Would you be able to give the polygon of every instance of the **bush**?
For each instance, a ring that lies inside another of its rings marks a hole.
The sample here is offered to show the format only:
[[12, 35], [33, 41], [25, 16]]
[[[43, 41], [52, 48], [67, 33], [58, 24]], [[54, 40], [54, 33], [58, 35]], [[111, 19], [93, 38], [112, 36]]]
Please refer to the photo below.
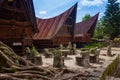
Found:
[[116, 68], [119, 62], [118, 63], [119, 57], [117, 57], [106, 69], [103, 73], [100, 79], [101, 80], [105, 80], [105, 77], [108, 76], [112, 76], [113, 75]]
[[86, 48], [96, 48], [94, 47], [102, 48], [103, 46], [103, 44], [99, 43], [91, 43], [83, 47]]
[[114, 38], [114, 43], [119, 44], [120, 44], [120, 38]]

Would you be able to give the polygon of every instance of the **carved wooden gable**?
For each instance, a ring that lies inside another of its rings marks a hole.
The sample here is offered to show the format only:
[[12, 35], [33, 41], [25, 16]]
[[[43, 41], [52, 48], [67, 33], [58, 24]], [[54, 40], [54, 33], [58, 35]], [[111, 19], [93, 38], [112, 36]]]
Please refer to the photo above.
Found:
[[74, 30], [76, 19], [76, 13], [77, 9], [76, 11], [77, 7], [77, 3], [76, 3], [73, 8], [71, 12], [66, 20], [58, 32], [57, 36], [69, 36], [74, 37]]

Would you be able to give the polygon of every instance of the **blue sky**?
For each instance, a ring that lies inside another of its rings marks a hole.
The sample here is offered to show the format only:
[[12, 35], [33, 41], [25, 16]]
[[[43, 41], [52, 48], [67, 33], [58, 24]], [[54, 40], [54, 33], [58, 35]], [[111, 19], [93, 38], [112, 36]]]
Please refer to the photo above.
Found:
[[[89, 15], [93, 16], [97, 13], [100, 12], [99, 19], [103, 16], [105, 11], [105, 7], [107, 3], [107, 0], [33, 0], [34, 4], [35, 12], [36, 16], [40, 18], [51, 18], [56, 16], [62, 13], [68, 9], [72, 6], [77, 2], [78, 2], [77, 13], [77, 20], [75, 21], [80, 22], [82, 18], [85, 14], [91, 14]], [[119, 1], [120, 3], [120, 0], [118, 0]]]

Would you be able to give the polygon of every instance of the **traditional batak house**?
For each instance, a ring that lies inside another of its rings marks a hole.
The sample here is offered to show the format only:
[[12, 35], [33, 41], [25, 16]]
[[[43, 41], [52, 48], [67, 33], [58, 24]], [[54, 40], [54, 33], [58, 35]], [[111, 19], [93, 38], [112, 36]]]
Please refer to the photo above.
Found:
[[13, 48], [17, 52], [22, 52], [24, 50], [25, 46], [31, 46], [32, 44], [32, 37], [33, 33], [38, 32], [36, 21], [33, 5], [33, 1], [31, 0], [0, 0], [0, 41], [2, 41]]
[[77, 3], [69, 9], [63, 13], [55, 17], [47, 19], [43, 19], [37, 18], [37, 22], [38, 28], [40, 31], [39, 33], [35, 33], [34, 37], [33, 35], [34, 43], [35, 45], [39, 47], [53, 47], [61, 45], [59, 44], [64, 44], [64, 45], [69, 43], [71, 40], [72, 42], [72, 40], [74, 36], [74, 30], [76, 19], [76, 13], [77, 7]]
[[77, 43], [78, 46], [80, 43], [85, 43], [90, 42], [90, 40], [93, 35], [98, 18], [99, 14], [100, 13], [97, 14], [89, 19], [88, 20], [76, 23], [75, 32], [75, 34], [74, 41], [72, 42]]

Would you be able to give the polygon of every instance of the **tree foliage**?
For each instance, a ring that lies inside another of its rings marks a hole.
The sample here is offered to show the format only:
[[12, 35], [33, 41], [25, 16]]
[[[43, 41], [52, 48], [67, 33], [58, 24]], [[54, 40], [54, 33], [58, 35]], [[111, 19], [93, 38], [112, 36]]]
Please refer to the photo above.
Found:
[[87, 20], [91, 18], [90, 14], [86, 14], [82, 19], [82, 21], [83, 21]]
[[120, 5], [117, 1], [118, 0], [108, 0], [108, 5], [107, 3], [105, 14], [104, 12], [105, 16], [103, 16], [103, 21], [102, 22], [105, 27], [104, 30], [105, 33], [110, 35], [111, 38], [117, 37], [120, 33], [120, 9], [119, 5]]
[[104, 33], [104, 26], [102, 24], [102, 20], [99, 20], [96, 25], [95, 32], [94, 33], [94, 37], [98, 38], [102, 38], [105, 34]]

